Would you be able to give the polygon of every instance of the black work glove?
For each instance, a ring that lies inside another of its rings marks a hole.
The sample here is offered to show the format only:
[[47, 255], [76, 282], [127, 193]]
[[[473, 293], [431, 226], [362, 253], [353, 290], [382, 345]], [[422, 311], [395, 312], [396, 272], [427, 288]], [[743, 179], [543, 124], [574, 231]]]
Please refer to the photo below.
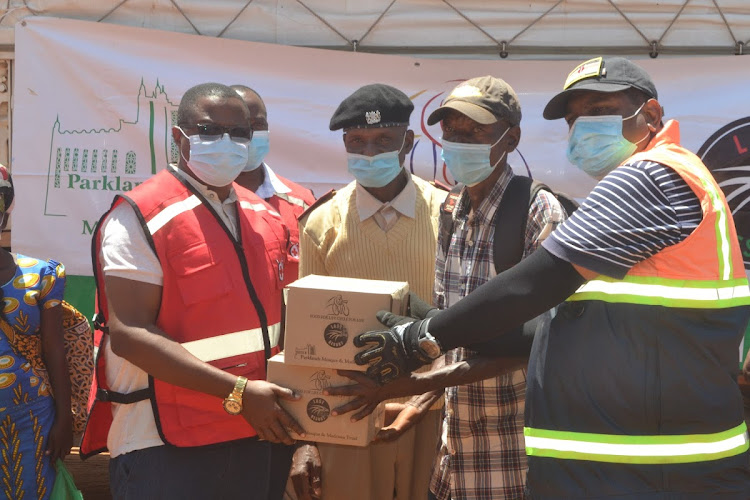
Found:
[[[353, 342], [356, 347], [364, 347], [370, 345], [369, 348], [355, 355], [355, 362], [359, 365], [371, 364], [366, 371], [366, 375], [382, 384], [385, 384], [394, 379], [403, 376], [424, 365], [433, 361], [418, 348], [418, 341], [421, 331], [426, 331], [429, 320], [419, 320], [408, 323], [399, 324], [390, 329], [365, 332], [354, 337]], [[377, 318], [382, 321], [380, 312]]]
[[409, 323], [418, 320], [426, 319], [435, 315], [439, 310], [423, 301], [418, 295], [413, 292], [409, 292], [409, 307], [408, 312], [409, 316], [403, 316], [395, 314], [389, 311], [378, 311], [377, 316], [378, 320], [388, 328], [393, 328], [394, 326]]

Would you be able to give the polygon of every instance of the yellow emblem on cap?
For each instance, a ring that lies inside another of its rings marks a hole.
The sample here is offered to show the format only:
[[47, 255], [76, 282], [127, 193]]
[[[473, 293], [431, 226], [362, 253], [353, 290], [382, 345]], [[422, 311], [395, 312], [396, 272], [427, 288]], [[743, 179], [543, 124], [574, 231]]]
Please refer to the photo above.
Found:
[[461, 85], [463, 86], [456, 87], [450, 95], [449, 98], [457, 98], [478, 97], [482, 97], [483, 94], [481, 93], [480, 89], [472, 85]]
[[577, 66], [568, 76], [564, 85], [563, 90], [567, 90], [571, 85], [583, 79], [595, 76], [600, 76], [603, 62], [603, 57], [597, 57], [584, 62]]

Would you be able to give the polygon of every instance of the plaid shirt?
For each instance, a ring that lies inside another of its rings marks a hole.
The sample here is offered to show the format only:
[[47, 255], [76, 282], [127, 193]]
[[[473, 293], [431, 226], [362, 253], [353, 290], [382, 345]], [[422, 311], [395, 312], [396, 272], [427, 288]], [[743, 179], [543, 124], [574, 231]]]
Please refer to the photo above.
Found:
[[[501, 376], [462, 386], [445, 388], [445, 409], [442, 436], [429, 487], [439, 500], [523, 498], [527, 465], [523, 434], [526, 384], [526, 369], [521, 369]], [[466, 189], [461, 193], [454, 211], [454, 228], [447, 256], [442, 252], [442, 242], [438, 241], [434, 303], [441, 309], [451, 306], [496, 275], [493, 258], [494, 219], [503, 194], [513, 175], [511, 168], [507, 167], [476, 212], [471, 212], [470, 200]], [[523, 257], [529, 255], [565, 218], [564, 211], [555, 197], [547, 191], [540, 191], [533, 201], [528, 214]], [[446, 353], [446, 365], [477, 356], [475, 352], [459, 347]]]

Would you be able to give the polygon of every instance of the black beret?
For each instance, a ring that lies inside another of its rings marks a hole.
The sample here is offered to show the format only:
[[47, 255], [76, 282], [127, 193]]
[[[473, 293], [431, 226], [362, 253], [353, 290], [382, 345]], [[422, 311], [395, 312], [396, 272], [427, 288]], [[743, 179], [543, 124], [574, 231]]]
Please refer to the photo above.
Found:
[[345, 129], [355, 127], [383, 127], [408, 124], [414, 106], [408, 96], [396, 88], [383, 84], [372, 84], [361, 87], [341, 102], [331, 119], [329, 127], [332, 131], [340, 129]]

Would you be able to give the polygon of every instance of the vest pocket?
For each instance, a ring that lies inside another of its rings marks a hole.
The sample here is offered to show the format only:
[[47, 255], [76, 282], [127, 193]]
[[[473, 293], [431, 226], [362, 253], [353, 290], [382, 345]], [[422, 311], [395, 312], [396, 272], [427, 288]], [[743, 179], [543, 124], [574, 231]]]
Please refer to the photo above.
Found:
[[175, 272], [179, 293], [185, 305], [190, 305], [215, 299], [230, 292], [232, 288], [232, 280], [224, 263], [215, 261], [207, 244], [203, 243], [181, 252], [169, 255], [169, 264]]

